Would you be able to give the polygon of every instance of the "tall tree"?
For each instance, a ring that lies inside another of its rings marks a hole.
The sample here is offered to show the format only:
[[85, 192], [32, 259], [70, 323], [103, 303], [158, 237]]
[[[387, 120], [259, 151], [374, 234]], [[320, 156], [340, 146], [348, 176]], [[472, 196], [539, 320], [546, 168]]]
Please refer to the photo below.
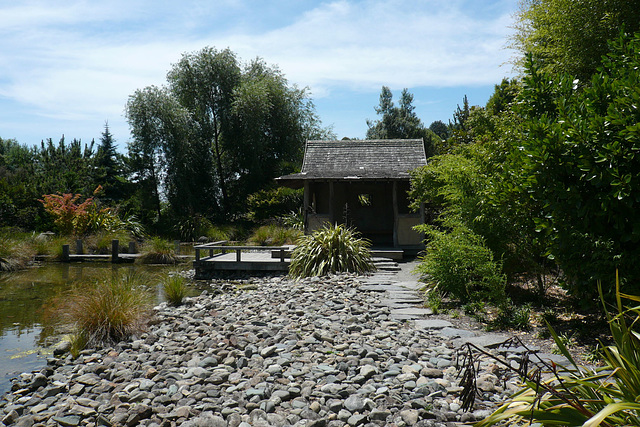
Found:
[[[189, 111], [195, 123], [193, 131], [195, 139], [192, 143], [196, 145], [195, 149], [199, 152], [199, 158], [193, 160], [200, 163], [199, 167], [194, 165], [196, 169], [201, 169], [201, 173], [208, 169], [212, 171], [215, 164], [215, 176], [220, 194], [218, 204], [224, 214], [229, 206], [228, 180], [232, 178], [225, 164], [226, 158], [225, 154], [226, 150], [224, 136], [230, 133], [231, 110], [234, 89], [239, 85], [241, 77], [241, 68], [235, 54], [229, 49], [219, 51], [209, 46], [197, 52], [184, 54], [180, 61], [172, 67], [167, 76], [170, 91], [180, 105]], [[211, 192], [214, 188], [211, 182], [204, 182], [202, 186]], [[210, 180], [215, 177], [210, 173], [206, 173], [201, 179]]]
[[153, 206], [157, 215], [156, 220], [161, 217], [161, 190], [166, 181], [169, 188], [176, 188], [170, 184], [171, 179], [168, 173], [168, 165], [167, 156], [173, 156], [171, 149], [178, 144], [172, 143], [181, 133], [176, 131], [176, 127], [180, 122], [177, 118], [177, 104], [166, 89], [151, 86], [135, 92], [129, 98], [126, 109], [126, 115], [130, 126], [133, 139], [128, 143], [129, 161], [133, 181], [137, 183], [139, 190], [138, 198], [141, 205]]
[[399, 106], [396, 107], [393, 101], [393, 95], [391, 91], [387, 86], [383, 86], [381, 91], [379, 105], [374, 108], [377, 114], [381, 116], [380, 120], [373, 121], [367, 120], [367, 124], [368, 128], [366, 136], [367, 139], [405, 139], [422, 138], [425, 145], [425, 151], [428, 157], [433, 154], [435, 143], [440, 139], [437, 135], [423, 125], [421, 120], [417, 117], [413, 103], [413, 96], [406, 88], [402, 90]]
[[640, 0], [522, 0], [515, 27], [516, 31], [512, 38], [512, 45], [522, 53], [520, 65], [524, 64], [523, 60], [526, 53], [531, 53], [541, 67], [541, 71], [556, 76], [566, 73], [588, 84], [591, 75], [595, 73], [603, 55], [609, 52], [608, 41], [617, 37], [622, 28], [630, 34], [640, 30]]
[[115, 144], [115, 140], [112, 135], [109, 128], [108, 122], [106, 122], [97, 148], [95, 157], [96, 169], [96, 181], [104, 188], [103, 199], [111, 203], [120, 201], [124, 198], [123, 189], [124, 180], [123, 173], [123, 165], [121, 157], [118, 155]]
[[134, 138], [129, 150], [147, 154], [138, 158], [152, 162], [166, 175], [163, 185], [156, 181], [156, 188], [165, 188], [169, 202], [175, 209], [185, 213], [198, 213], [223, 219], [242, 212], [245, 207], [242, 201], [252, 192], [268, 186], [273, 178], [279, 175], [285, 166], [300, 159], [305, 138], [320, 129], [320, 124], [306, 90], [290, 86], [278, 68], [268, 66], [261, 60], [257, 59], [242, 67], [235, 54], [228, 49], [221, 51], [208, 47], [197, 52], [185, 54], [168, 73], [168, 86], [164, 88], [148, 88], [137, 92], [129, 98], [127, 114]]
[[442, 139], [445, 140], [449, 137], [449, 129], [447, 125], [443, 122], [441, 120], [437, 120], [437, 121], [432, 122], [428, 128]]

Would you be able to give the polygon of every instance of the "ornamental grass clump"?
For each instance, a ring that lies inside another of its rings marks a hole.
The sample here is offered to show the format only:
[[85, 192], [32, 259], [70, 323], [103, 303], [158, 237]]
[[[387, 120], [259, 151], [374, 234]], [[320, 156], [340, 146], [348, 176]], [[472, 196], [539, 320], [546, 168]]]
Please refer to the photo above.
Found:
[[59, 300], [56, 309], [56, 318], [64, 324], [72, 326], [75, 332], [75, 343], [81, 342], [85, 345], [103, 345], [122, 341], [145, 329], [150, 316], [151, 304], [151, 294], [148, 289], [148, 280], [145, 276], [131, 272], [125, 274], [115, 273], [110, 277], [96, 282], [90, 285], [81, 286], [74, 289], [62, 299]]
[[174, 306], [178, 306], [182, 304], [183, 300], [189, 293], [189, 288], [184, 277], [178, 274], [174, 274], [166, 277], [163, 281], [162, 285], [164, 293], [166, 299], [169, 304]]
[[[540, 379], [537, 372], [529, 372], [524, 379], [524, 389], [514, 395], [501, 407], [486, 419], [475, 425], [479, 427], [501, 425], [508, 420], [517, 422], [527, 426], [537, 423], [537, 425], [594, 426], [640, 426], [640, 403], [637, 398], [640, 394], [640, 333], [636, 330], [640, 319], [640, 306], [625, 309], [621, 302], [622, 297], [640, 303], [640, 297], [621, 294], [619, 290], [619, 283], [616, 278], [617, 315], [613, 316], [605, 309], [613, 340], [612, 344], [603, 348], [604, 366], [597, 368], [578, 365], [571, 356], [561, 338], [550, 328], [551, 333], [561, 354], [569, 360], [573, 367], [551, 366], [549, 379]], [[603, 291], [599, 288], [601, 299], [604, 303]]]
[[170, 242], [164, 239], [157, 237], [153, 237], [144, 242], [141, 259], [139, 260], [143, 263], [148, 264], [175, 264], [179, 262], [179, 258], [175, 251], [175, 246]]
[[13, 271], [25, 268], [29, 265], [34, 255], [26, 242], [4, 236], [0, 236], [0, 271]]
[[309, 235], [300, 237], [297, 241], [291, 257], [291, 262], [288, 275], [295, 277], [321, 276], [341, 272], [350, 272], [360, 274], [376, 270], [371, 258], [370, 241], [360, 238], [358, 232], [341, 225], [327, 225]]
[[261, 246], [277, 246], [294, 243], [302, 234], [300, 230], [293, 228], [284, 227], [272, 224], [259, 227], [252, 235], [249, 239], [249, 241]]

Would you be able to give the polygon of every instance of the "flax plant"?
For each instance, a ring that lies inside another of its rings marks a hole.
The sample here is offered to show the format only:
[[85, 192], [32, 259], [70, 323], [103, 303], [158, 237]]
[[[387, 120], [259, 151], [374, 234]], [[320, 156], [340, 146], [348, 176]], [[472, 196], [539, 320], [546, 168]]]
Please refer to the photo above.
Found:
[[[520, 422], [526, 426], [536, 423], [546, 425], [583, 426], [587, 427], [602, 426], [640, 425], [640, 403], [637, 398], [640, 394], [640, 335], [636, 330], [640, 317], [640, 306], [625, 308], [622, 304], [623, 298], [640, 303], [640, 297], [620, 294], [618, 276], [616, 278], [617, 315], [613, 316], [605, 309], [613, 340], [612, 344], [603, 348], [604, 367], [594, 368], [578, 365], [571, 356], [560, 338], [550, 327], [551, 333], [560, 351], [574, 366], [565, 368], [556, 365], [552, 365], [552, 375], [546, 380], [538, 381], [530, 374], [524, 380], [524, 389], [516, 394], [504, 405], [486, 419], [475, 425], [479, 427], [495, 425], [507, 420]], [[600, 296], [604, 306], [604, 297], [599, 286]]]
[[290, 276], [297, 277], [321, 276], [341, 272], [351, 272], [359, 274], [374, 271], [375, 267], [372, 262], [370, 251], [370, 242], [359, 237], [359, 234], [343, 225], [327, 225], [309, 235], [299, 238], [293, 251], [289, 271]]

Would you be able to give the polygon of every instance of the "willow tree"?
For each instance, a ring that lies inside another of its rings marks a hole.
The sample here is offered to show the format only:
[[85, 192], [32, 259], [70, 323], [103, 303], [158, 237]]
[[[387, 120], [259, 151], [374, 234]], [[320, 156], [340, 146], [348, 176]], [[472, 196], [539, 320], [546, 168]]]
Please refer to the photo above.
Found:
[[242, 212], [245, 200], [248, 195], [269, 185], [274, 178], [286, 171], [291, 163], [299, 163], [305, 139], [322, 130], [313, 105], [306, 90], [291, 86], [280, 71], [258, 59], [243, 66], [234, 53], [228, 49], [221, 51], [208, 47], [196, 52], [184, 54], [179, 62], [173, 65], [167, 76], [167, 87], [140, 90], [130, 97], [127, 107], [127, 115], [134, 139], [129, 148], [155, 154], [146, 156], [148, 162], [155, 162], [156, 168], [164, 172], [165, 182], [155, 187], [167, 189], [169, 202], [176, 211], [227, 219]]

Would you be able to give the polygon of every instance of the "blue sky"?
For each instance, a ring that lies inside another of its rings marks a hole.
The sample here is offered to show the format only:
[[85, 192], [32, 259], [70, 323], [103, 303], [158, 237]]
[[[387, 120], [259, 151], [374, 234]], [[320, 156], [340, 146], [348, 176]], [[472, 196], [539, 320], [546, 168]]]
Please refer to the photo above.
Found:
[[0, 1], [0, 138], [16, 138], [21, 144], [35, 144], [46, 138], [80, 138], [84, 142], [99, 138], [106, 120], [122, 151], [131, 137], [123, 113], [127, 98], [137, 89], [152, 85], [164, 85], [167, 71], [185, 52], [193, 52], [209, 46], [219, 49], [231, 48], [245, 63], [258, 56], [280, 68], [291, 83], [309, 89], [324, 125], [332, 125], [338, 137], [365, 137], [367, 119], [377, 119], [374, 108], [378, 103], [381, 86], [389, 86], [397, 99], [405, 86], [413, 95], [417, 114], [427, 126], [435, 120], [448, 121], [466, 93], [471, 105], [484, 105], [501, 78], [514, 74], [508, 62], [514, 55], [506, 46], [518, 0], [347, 0], [325, 1], [297, 0], [185, 0], [177, 1], [127, 0], [105, 1], [51, 0]]

